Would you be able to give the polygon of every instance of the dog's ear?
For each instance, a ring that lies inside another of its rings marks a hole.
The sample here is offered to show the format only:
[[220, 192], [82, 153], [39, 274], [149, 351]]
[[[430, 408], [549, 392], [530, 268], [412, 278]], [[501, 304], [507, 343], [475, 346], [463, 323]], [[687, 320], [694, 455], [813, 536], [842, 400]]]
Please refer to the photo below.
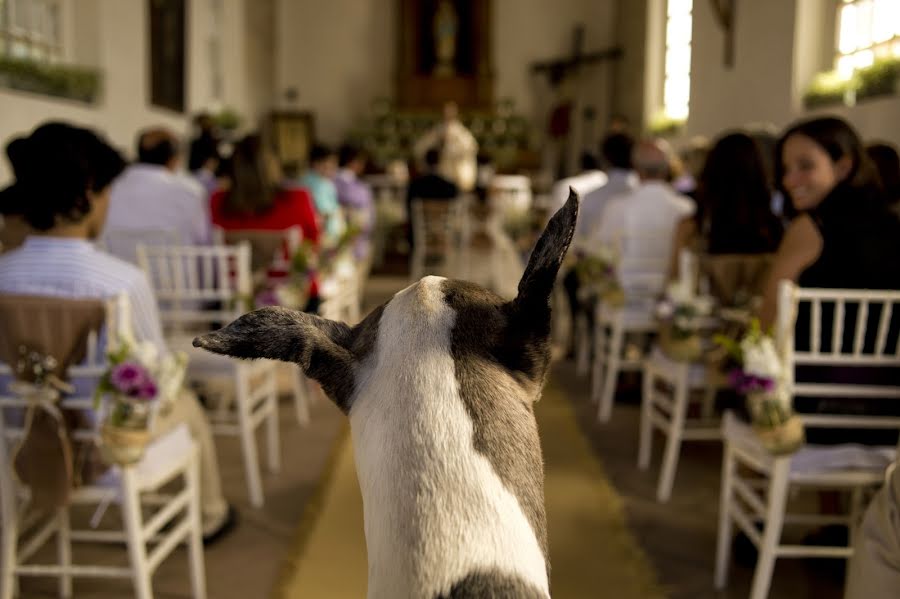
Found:
[[266, 307], [243, 315], [222, 329], [194, 338], [193, 345], [215, 353], [246, 359], [266, 358], [299, 364], [306, 375], [320, 383], [327, 394], [343, 409], [347, 410], [353, 383], [354, 357], [349, 348], [352, 338], [352, 330], [348, 325], [301, 312], [279, 307]]
[[549, 311], [549, 301], [558, 272], [574, 235], [579, 207], [579, 196], [570, 186], [570, 194], [566, 203], [550, 220], [532, 252], [527, 266], [518, 286], [518, 294], [513, 303], [517, 311], [537, 309]]
[[560, 268], [573, 236], [578, 212], [579, 199], [577, 193], [570, 188], [570, 195], [565, 205], [552, 217], [533, 250], [524, 274], [519, 284], [517, 297], [507, 305], [509, 317], [503, 342], [506, 362], [509, 367], [525, 374], [532, 382], [542, 385], [550, 363], [550, 297]]

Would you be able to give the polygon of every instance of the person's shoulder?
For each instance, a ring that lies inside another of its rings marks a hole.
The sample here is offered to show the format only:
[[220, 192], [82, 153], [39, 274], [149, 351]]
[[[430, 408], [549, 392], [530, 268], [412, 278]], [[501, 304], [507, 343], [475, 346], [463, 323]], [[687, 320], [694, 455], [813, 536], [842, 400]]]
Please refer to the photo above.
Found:
[[120, 278], [128, 280], [145, 277], [144, 272], [136, 265], [110, 253], [104, 250], [96, 249], [92, 254], [92, 261], [97, 265], [102, 265], [106, 272], [113, 273]]
[[813, 245], [821, 244], [822, 237], [818, 227], [814, 219], [807, 213], [801, 213], [792, 219], [786, 228], [782, 238], [781, 249], [790, 251], [797, 250], [802, 250]]

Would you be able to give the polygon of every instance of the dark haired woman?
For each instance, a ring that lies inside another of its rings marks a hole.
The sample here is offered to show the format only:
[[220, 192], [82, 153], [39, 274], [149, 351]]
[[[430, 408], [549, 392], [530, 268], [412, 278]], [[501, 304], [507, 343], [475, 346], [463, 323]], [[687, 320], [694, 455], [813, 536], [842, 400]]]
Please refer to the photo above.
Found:
[[803, 287], [859, 289], [900, 289], [900, 262], [894, 258], [900, 254], [900, 222], [890, 210], [874, 169], [856, 132], [840, 118], [827, 117], [800, 122], [789, 128], [781, 137], [776, 146], [775, 182], [788, 201], [784, 211], [792, 218], [777, 252], [767, 287], [761, 317], [764, 328], [774, 322], [778, 282], [783, 279], [793, 280]]
[[[764, 162], [756, 143], [747, 133], [733, 132], [718, 139], [708, 155], [700, 174], [696, 190], [697, 210], [694, 215], [682, 220], [675, 232], [670, 272], [677, 276], [678, 258], [681, 248], [694, 248], [701, 254], [712, 256], [721, 255], [759, 256], [771, 254], [777, 247], [782, 235], [782, 225], [771, 209], [771, 195], [768, 185]], [[746, 290], [761, 294], [762, 289]], [[727, 290], [730, 296], [738, 290]]]
[[[265, 146], [258, 135], [253, 134], [244, 137], [236, 144], [231, 157], [231, 185], [229, 189], [216, 191], [212, 196], [210, 207], [213, 224], [230, 231], [251, 230], [281, 231], [298, 226], [302, 229], [304, 239], [319, 245], [320, 231], [310, 194], [303, 188], [283, 185], [280, 170], [273, 154]], [[317, 282], [313, 279], [309, 291], [310, 298], [316, 298], [318, 294]]]

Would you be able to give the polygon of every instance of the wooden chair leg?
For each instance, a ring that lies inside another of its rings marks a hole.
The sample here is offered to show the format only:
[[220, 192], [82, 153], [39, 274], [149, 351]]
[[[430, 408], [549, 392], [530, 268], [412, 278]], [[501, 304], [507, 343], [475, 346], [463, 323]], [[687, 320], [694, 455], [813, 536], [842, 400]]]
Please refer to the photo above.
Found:
[[294, 402], [295, 412], [298, 422], [302, 426], [309, 424], [310, 420], [310, 410], [309, 412], [310, 397], [304, 376], [298, 365], [294, 364], [289, 364], [291, 381], [291, 385]]
[[133, 467], [124, 467], [122, 471], [122, 513], [124, 521], [129, 555], [132, 569], [132, 578], [136, 599], [152, 599], [151, 576], [143, 534], [141, 509]]
[[750, 593], [750, 599], [766, 599], [771, 585], [772, 575], [776, 558], [776, 550], [779, 544], [784, 521], [787, 498], [790, 458], [782, 457], [776, 459], [773, 466], [769, 483], [767, 506], [761, 544], [759, 548], [759, 553]]
[[[4, 519], [3, 525], [0, 529], [2, 533], [2, 555], [0, 555], [0, 587], [0, 599], [12, 599], [14, 595], [16, 577], [15, 574], [15, 568], [17, 557], [18, 525], [18, 518], [16, 514], [11, 517]], [[7, 512], [14, 513], [16, 507], [12, 505], [12, 509]]]
[[71, 540], [71, 529], [69, 513], [67, 507], [62, 507], [57, 512], [57, 544], [58, 562], [62, 571], [59, 577], [59, 593], [60, 597], [67, 599], [72, 597], [72, 577], [70, 570], [72, 563]]
[[732, 520], [730, 512], [733, 490], [733, 484], [735, 473], [735, 458], [729, 443], [725, 442], [723, 452], [720, 499], [719, 505], [717, 541], [714, 580], [714, 587], [718, 590], [724, 589], [727, 583], [727, 575], [730, 556], [732, 529]]
[[278, 416], [278, 406], [274, 372], [271, 374], [272, 382], [272, 393], [265, 399], [261, 408], [265, 410], [266, 416], [267, 459], [268, 470], [273, 473], [279, 472], [281, 464], [280, 455], [280, 436]]
[[609, 344], [607, 328], [598, 321], [595, 324], [593, 340], [594, 345], [593, 354], [591, 378], [591, 391], [590, 398], [592, 403], [598, 403], [601, 395], [604, 377], [607, 373], [608, 359], [607, 352]]
[[652, 451], [652, 441], [653, 429], [651, 417], [654, 411], [653, 400], [655, 380], [654, 377], [654, 369], [644, 365], [642, 377], [641, 416], [640, 420], [639, 437], [638, 467], [642, 470], [648, 469]]
[[667, 434], [666, 446], [657, 489], [657, 502], [664, 503], [669, 500], [673, 486], [681, 445], [687, 408], [688, 386], [687, 376], [688, 364], [679, 364], [677, 373], [673, 381], [673, 407], [669, 419], [667, 430], [663, 431]]
[[605, 423], [610, 420], [621, 361], [624, 332], [620, 323], [616, 323], [612, 328], [608, 347], [606, 365], [598, 412], [598, 420]]
[[191, 585], [194, 599], [206, 599], [206, 586], [205, 565], [202, 538], [202, 522], [199, 497], [200, 490], [199, 479], [199, 465], [196, 451], [186, 472], [186, 482], [190, 495], [190, 500], [188, 510], [188, 516], [190, 520], [190, 531], [188, 539], [189, 569], [190, 569]]
[[241, 443], [250, 502], [253, 507], [260, 508], [264, 503], [259, 461], [254, 428], [249, 407], [250, 400], [249, 393], [249, 384], [246, 373], [239, 367], [236, 377], [236, 397], [238, 428]]

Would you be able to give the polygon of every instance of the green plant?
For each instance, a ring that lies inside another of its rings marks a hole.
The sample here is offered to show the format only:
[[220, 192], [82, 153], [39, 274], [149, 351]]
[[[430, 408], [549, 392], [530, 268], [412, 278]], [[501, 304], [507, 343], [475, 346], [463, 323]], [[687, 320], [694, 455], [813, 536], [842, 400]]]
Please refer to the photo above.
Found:
[[651, 135], [658, 136], [665, 136], [674, 135], [680, 132], [685, 125], [687, 119], [681, 118], [674, 118], [662, 112], [661, 112], [652, 117], [648, 126], [648, 131]]
[[803, 96], [803, 100], [805, 108], [812, 108], [843, 103], [848, 99], [848, 95], [856, 91], [859, 86], [859, 80], [855, 75], [848, 79], [833, 70], [816, 74]]
[[860, 98], [882, 95], [895, 94], [897, 81], [900, 76], [900, 58], [886, 58], [877, 60], [870, 66], [857, 70], [856, 75], [859, 82], [859, 88], [856, 96]]
[[85, 67], [42, 63], [31, 60], [6, 56], [1, 56], [0, 61], [0, 78], [5, 86], [14, 89], [67, 98], [92, 103], [96, 98], [100, 89], [101, 77], [98, 70]]
[[242, 121], [242, 117], [234, 110], [230, 108], [224, 108], [214, 116], [214, 120], [217, 126], [222, 130], [229, 131], [237, 129], [240, 125]]

